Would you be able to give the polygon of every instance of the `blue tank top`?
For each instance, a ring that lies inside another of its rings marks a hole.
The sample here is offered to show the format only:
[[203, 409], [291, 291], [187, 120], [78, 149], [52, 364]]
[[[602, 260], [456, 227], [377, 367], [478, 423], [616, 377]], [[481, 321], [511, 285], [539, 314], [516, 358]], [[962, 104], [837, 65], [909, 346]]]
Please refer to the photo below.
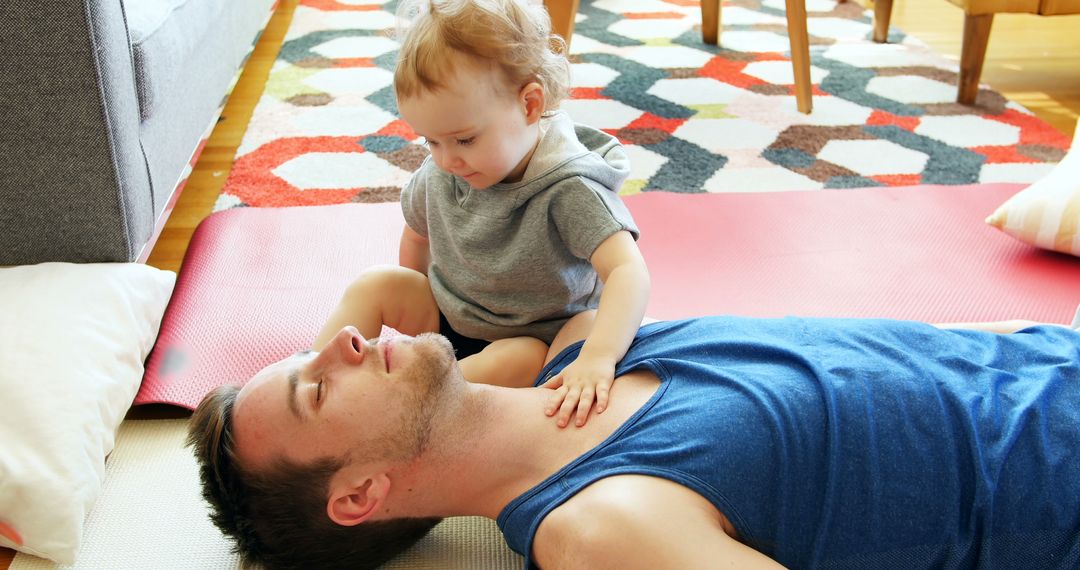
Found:
[[[740, 540], [790, 568], [912, 569], [993, 568], [1080, 568], [1080, 334], [1061, 327], [1042, 326], [1009, 335], [943, 330], [914, 322], [835, 319], [750, 319], [717, 317], [643, 326], [616, 373], [646, 368], [662, 381], [653, 397], [606, 440], [506, 506], [496, 520], [511, 548], [524, 555], [530, 569], [533, 536], [546, 515], [592, 482], [618, 474], [645, 474], [675, 481], [705, 497], [734, 524]], [[541, 372], [539, 383], [575, 359], [581, 343], [567, 348]]]

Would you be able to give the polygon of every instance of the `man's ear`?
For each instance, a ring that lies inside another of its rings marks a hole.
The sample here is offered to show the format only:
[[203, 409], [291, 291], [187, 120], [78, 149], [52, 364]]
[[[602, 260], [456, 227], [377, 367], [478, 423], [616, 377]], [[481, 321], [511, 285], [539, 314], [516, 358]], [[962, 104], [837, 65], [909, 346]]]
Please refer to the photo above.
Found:
[[344, 526], [353, 526], [364, 522], [374, 515], [383, 504], [389, 492], [391, 485], [390, 480], [384, 472], [374, 475], [351, 477], [345, 477], [333, 482], [330, 496], [327, 503], [327, 513], [330, 519], [337, 524]]
[[531, 82], [522, 87], [519, 93], [519, 100], [522, 105], [526, 115], [527, 124], [532, 125], [540, 119], [545, 109], [545, 95], [543, 87], [537, 82]]

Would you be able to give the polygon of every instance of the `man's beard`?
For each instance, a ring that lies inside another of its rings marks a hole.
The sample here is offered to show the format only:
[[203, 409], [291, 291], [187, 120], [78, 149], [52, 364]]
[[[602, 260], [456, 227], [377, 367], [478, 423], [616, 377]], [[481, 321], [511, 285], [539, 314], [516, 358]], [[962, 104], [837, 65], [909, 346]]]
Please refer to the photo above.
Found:
[[414, 365], [417, 369], [415, 374], [411, 375], [414, 381], [427, 383], [428, 391], [438, 390], [447, 383], [453, 372], [453, 365], [456, 361], [454, 348], [447, 338], [437, 333], [422, 333], [414, 337], [414, 342], [419, 343], [418, 352], [428, 354], [426, 358], [419, 359]]
[[429, 443], [434, 419], [441, 405], [446, 399], [447, 388], [453, 384], [454, 380], [461, 381], [452, 346], [446, 338], [436, 333], [423, 333], [416, 336], [412, 342], [416, 343], [417, 355], [407, 372], [406, 381], [414, 383], [416, 388], [411, 394], [400, 420], [401, 430], [398, 435], [401, 439], [398, 449], [405, 458], [415, 458], [425, 451]]

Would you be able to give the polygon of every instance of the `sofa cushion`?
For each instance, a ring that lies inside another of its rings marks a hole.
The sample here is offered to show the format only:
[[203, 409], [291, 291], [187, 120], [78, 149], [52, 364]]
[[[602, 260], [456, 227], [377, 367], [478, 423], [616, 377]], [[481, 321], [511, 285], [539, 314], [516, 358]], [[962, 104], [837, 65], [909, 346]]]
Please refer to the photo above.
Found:
[[128, 26], [132, 45], [140, 45], [157, 30], [164, 26], [165, 22], [176, 9], [190, 0], [141, 0], [134, 2], [130, 0], [125, 0], [125, 15]]
[[204, 40], [204, 35], [215, 32], [215, 28], [205, 23], [222, 21], [227, 3], [216, 0], [125, 0], [124, 6], [129, 28], [141, 119], [146, 121], [161, 105], [161, 101], [168, 93], [176, 88], [175, 82], [179, 77], [178, 69], [188, 64]]
[[[171, 11], [161, 26], [133, 49], [138, 80], [142, 90], [140, 140], [150, 175], [153, 202], [157, 213], [175, 197], [175, 191], [190, 170], [194, 153], [201, 148], [200, 141], [209, 136], [241, 67], [270, 16], [275, 0], [186, 0]], [[128, 7], [133, 10], [143, 0], [128, 0]]]

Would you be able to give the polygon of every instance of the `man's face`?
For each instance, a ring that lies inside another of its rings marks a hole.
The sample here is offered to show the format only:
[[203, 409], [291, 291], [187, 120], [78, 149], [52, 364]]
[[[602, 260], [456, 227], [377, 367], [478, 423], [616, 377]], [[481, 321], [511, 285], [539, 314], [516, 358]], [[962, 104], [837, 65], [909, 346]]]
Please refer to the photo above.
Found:
[[273, 458], [282, 458], [303, 464], [322, 457], [341, 458], [355, 452], [368, 460], [411, 458], [422, 450], [429, 432], [431, 418], [449, 381], [460, 380], [450, 343], [440, 335], [400, 336], [368, 343], [353, 327], [345, 327], [320, 353], [304, 352], [275, 363], [262, 370], [240, 390], [234, 407], [233, 432], [241, 462], [248, 467], [258, 467]]

